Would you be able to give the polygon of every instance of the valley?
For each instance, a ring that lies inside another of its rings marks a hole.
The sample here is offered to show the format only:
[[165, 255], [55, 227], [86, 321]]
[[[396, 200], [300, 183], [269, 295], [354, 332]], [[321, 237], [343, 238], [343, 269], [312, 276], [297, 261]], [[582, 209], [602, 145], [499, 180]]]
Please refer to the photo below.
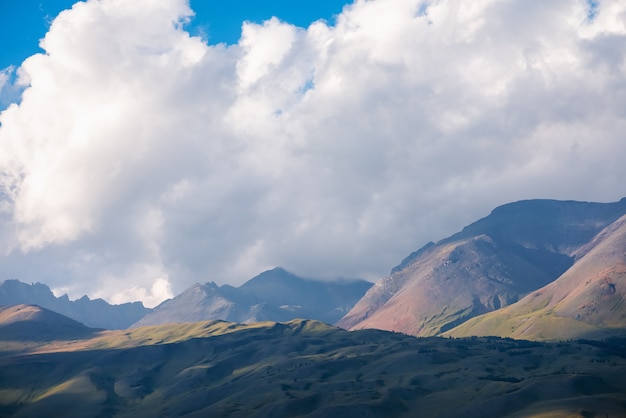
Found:
[[[111, 305], [85, 297], [72, 303], [66, 296], [56, 299], [46, 285], [4, 281], [0, 286], [0, 295], [5, 306], [0, 307], [0, 416], [15, 417], [61, 416], [84, 417], [269, 417], [540, 417], [626, 417], [626, 281], [626, 199], [609, 204], [542, 200], [515, 202], [501, 207], [456, 234], [413, 252], [375, 284], [360, 280], [323, 281], [304, 279], [279, 267], [262, 273], [237, 288], [212, 282], [196, 284], [150, 311], [139, 304]], [[107, 329], [64, 316], [63, 308], [79, 318], [95, 318], [108, 311], [116, 321]], [[37, 306], [40, 299], [50, 307]]]
[[236, 324], [218, 321], [136, 328], [128, 331], [99, 331], [85, 339], [59, 339], [22, 346], [16, 341], [8, 351], [4, 344], [0, 357], [0, 415], [17, 417], [40, 416], [129, 417], [134, 416], [315, 417], [358, 416], [381, 417], [425, 416], [432, 417], [518, 417], [623, 416], [626, 411], [626, 340], [595, 342], [542, 343], [490, 337], [455, 339], [437, 337], [419, 338], [378, 330], [347, 331], [312, 320], [296, 320], [285, 323]]

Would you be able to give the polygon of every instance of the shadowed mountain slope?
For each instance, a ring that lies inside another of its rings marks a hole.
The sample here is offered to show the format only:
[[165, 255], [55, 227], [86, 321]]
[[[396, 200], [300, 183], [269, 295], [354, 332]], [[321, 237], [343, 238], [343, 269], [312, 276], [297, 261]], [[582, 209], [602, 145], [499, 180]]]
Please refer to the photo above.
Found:
[[125, 329], [148, 313], [150, 309], [144, 307], [141, 302], [127, 303], [116, 305], [111, 305], [101, 299], [92, 300], [85, 296], [71, 302], [67, 295], [56, 298], [49, 287], [41, 283], [31, 284], [23, 283], [17, 280], [6, 280], [0, 283], [0, 305], [9, 306], [21, 304], [28, 304], [37, 305], [76, 320], [90, 327], [112, 329]]
[[263, 321], [286, 321], [297, 318], [305, 318], [314, 319], [333, 324], [344, 315], [363, 295], [373, 284], [363, 280], [320, 281], [301, 278], [281, 268], [276, 268], [260, 274], [237, 288], [227, 285], [219, 286], [214, 283], [196, 284], [172, 299], [164, 302], [135, 324], [134, 327], [179, 322], [191, 322], [216, 319], [245, 323]]
[[497, 335], [517, 338], [547, 340], [558, 340], [584, 338], [600, 338], [618, 334], [626, 334], [626, 304], [623, 299], [626, 294], [626, 216], [623, 216], [600, 233], [587, 245], [581, 248], [576, 255], [579, 259], [567, 272], [550, 284], [530, 294], [518, 302], [498, 311], [474, 318], [452, 330], [448, 333], [453, 336], [476, 335]]
[[21, 304], [8, 307], [0, 306], [0, 341], [44, 342], [52, 340], [63, 339], [73, 339], [91, 336], [97, 331], [69, 318], [38, 306]]
[[626, 213], [626, 198], [619, 202], [606, 204], [568, 201], [536, 200], [516, 202], [496, 208], [490, 215], [468, 226], [458, 233], [435, 244], [431, 243], [410, 255], [386, 277], [374, 285], [346, 316], [339, 321], [338, 325], [347, 329], [375, 328], [396, 331], [418, 336], [437, 335], [479, 315], [496, 310], [514, 303], [530, 292], [549, 284], [570, 268], [588, 242], [604, 228]]
[[9, 353], [0, 345], [0, 417], [58, 416], [107, 417], [202, 416], [239, 417], [335, 417], [339, 416], [392, 417], [510, 417], [623, 416], [626, 412], [626, 361], [623, 341], [588, 344], [547, 344], [491, 338], [454, 340], [434, 337], [421, 339], [377, 330], [345, 331], [316, 321], [296, 320], [286, 323], [236, 324], [218, 321], [145, 327], [122, 331], [102, 331], [92, 339], [77, 341], [52, 341], [33, 350]]

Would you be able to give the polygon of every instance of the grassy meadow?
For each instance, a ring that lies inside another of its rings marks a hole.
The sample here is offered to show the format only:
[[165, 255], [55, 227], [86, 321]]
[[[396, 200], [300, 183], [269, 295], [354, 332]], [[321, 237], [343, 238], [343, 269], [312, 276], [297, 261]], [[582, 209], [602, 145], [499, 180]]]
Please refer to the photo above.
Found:
[[490, 337], [455, 339], [435, 337], [419, 338], [377, 330], [346, 331], [315, 321], [296, 320], [286, 323], [260, 323], [244, 325], [215, 321], [147, 327], [121, 331], [100, 331], [84, 339], [30, 342], [8, 341], [0, 347], [0, 416], [23, 417], [46, 416], [99, 417], [175, 416], [274, 417], [300, 416], [319, 417], [415, 417], [618, 417], [626, 415], [626, 346], [624, 341], [542, 343]]

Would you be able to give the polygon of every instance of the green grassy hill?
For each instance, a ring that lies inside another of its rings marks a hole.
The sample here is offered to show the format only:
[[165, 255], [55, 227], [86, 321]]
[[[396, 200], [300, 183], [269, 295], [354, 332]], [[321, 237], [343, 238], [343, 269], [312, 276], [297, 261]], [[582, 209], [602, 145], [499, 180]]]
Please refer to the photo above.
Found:
[[451, 339], [434, 337], [420, 338], [377, 330], [345, 331], [316, 321], [296, 320], [286, 323], [261, 323], [242, 325], [218, 321], [148, 327], [122, 331], [101, 331], [84, 340], [60, 339], [39, 342], [37, 346], [13, 341], [11, 351], [0, 345], [0, 417], [64, 416], [81, 417], [174, 417], [270, 417], [304, 416], [313, 417], [508, 417], [548, 416], [553, 417], [617, 417], [626, 415], [626, 346], [624, 341], [549, 344], [494, 338]]

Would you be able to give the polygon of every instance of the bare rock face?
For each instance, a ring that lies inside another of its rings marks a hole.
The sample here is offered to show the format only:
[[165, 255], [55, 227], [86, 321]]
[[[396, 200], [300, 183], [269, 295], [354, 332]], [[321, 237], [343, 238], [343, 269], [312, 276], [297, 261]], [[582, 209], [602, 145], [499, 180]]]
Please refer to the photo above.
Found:
[[529, 293], [551, 283], [568, 270], [585, 251], [590, 251], [587, 247], [596, 235], [626, 212], [626, 199], [611, 204], [544, 200], [523, 201], [498, 207], [488, 216], [468, 226], [458, 233], [435, 244], [431, 242], [408, 257], [386, 277], [375, 284], [347, 315], [337, 323], [347, 329], [375, 328], [401, 332], [417, 336], [427, 336], [441, 334], [476, 316], [501, 309], [516, 302]]

